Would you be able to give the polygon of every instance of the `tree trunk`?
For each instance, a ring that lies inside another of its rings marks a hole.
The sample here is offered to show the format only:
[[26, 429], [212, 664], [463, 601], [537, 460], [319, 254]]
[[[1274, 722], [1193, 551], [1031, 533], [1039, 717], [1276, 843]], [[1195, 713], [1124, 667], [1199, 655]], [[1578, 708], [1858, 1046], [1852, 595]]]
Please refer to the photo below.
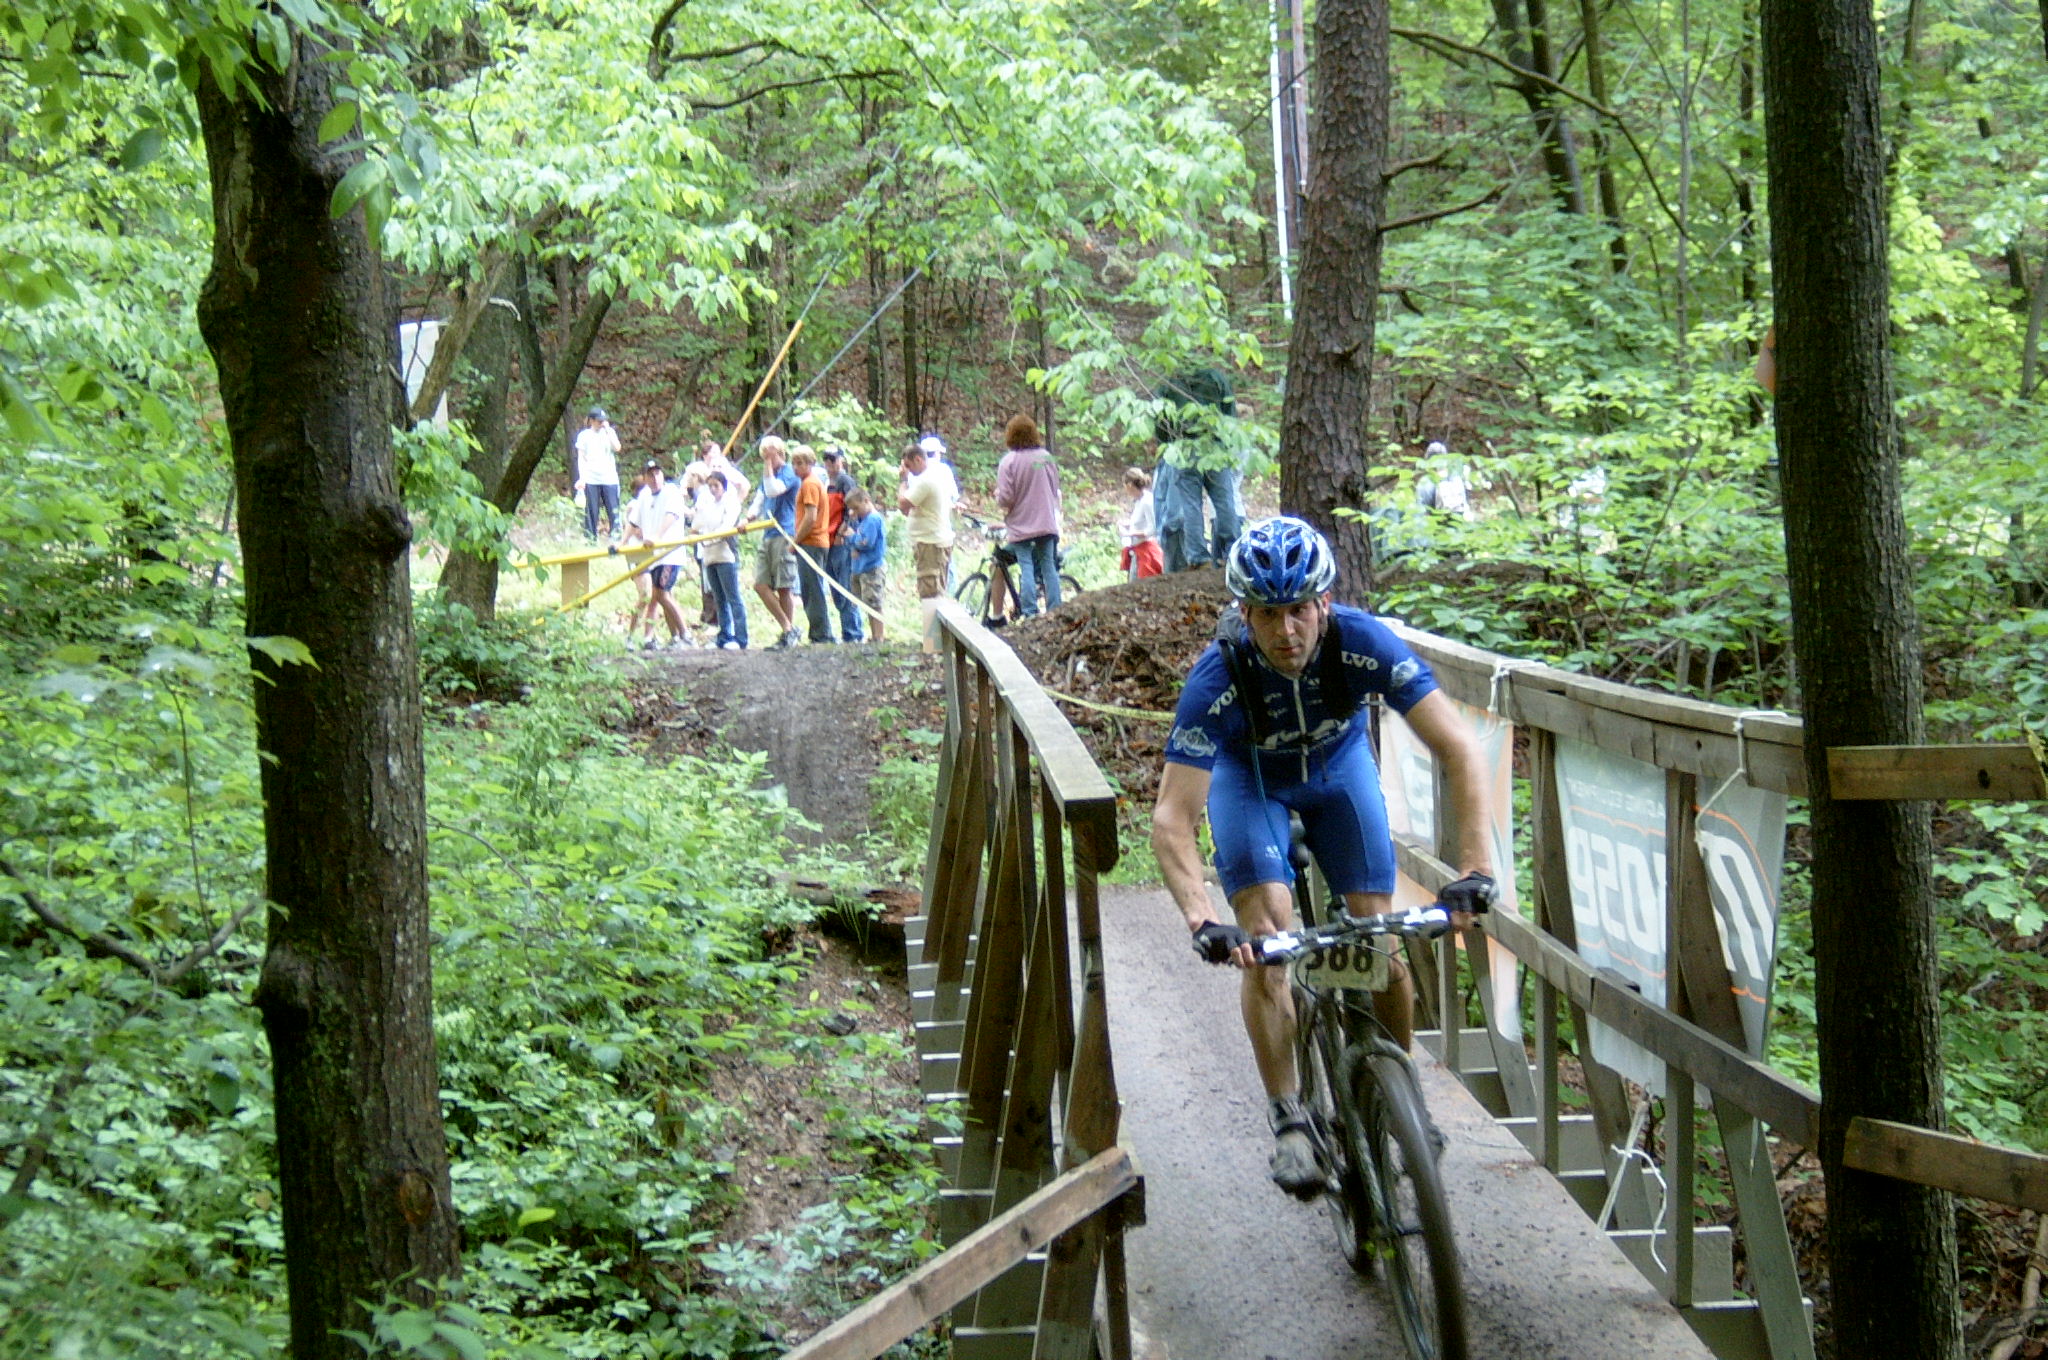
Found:
[[920, 362], [915, 305], [920, 286], [913, 280], [904, 287], [900, 300], [903, 339], [901, 345], [905, 409], [905, 423], [914, 434], [924, 428], [923, 410], [919, 397], [919, 372]]
[[[1512, 82], [1528, 108], [1555, 197], [1565, 211], [1581, 215], [1586, 212], [1584, 190], [1569, 124], [1554, 92], [1538, 80], [1520, 76]], [[1557, 74], [1550, 50], [1546, 9], [1543, 0], [1491, 0], [1505, 56], [1514, 67], [1556, 81]]]
[[[876, 417], [885, 418], [887, 413], [887, 362], [886, 329], [878, 322], [870, 328], [865, 357], [867, 404]], [[874, 241], [874, 233], [870, 227], [870, 241], [866, 253], [871, 315], [879, 312], [886, 293], [883, 284], [883, 254]], [[868, 453], [879, 458], [887, 458], [892, 450], [871, 448]]]
[[1877, 36], [1868, 0], [1762, 0], [1762, 56], [1776, 332], [1776, 404], [1794, 640], [1802, 682], [1814, 852], [1812, 914], [1822, 1106], [1820, 1154], [1827, 1184], [1829, 1254], [1838, 1355], [1954, 1360], [1963, 1353], [1956, 1309], [1956, 1246], [1951, 1206], [1945, 1193], [1843, 1166], [1848, 1121], [1860, 1114], [1941, 1129], [1944, 1121], [1928, 805], [1920, 802], [1836, 801], [1829, 796], [1826, 751], [1842, 744], [1906, 745], [1922, 740], [1921, 658], [1900, 489], [1900, 433], [1893, 406]]
[[[1738, 73], [1738, 123], [1742, 131], [1738, 144], [1734, 190], [1739, 222], [1738, 232], [1742, 249], [1739, 270], [1741, 295], [1745, 314], [1755, 309], [1759, 303], [1757, 218], [1754, 189], [1755, 177], [1756, 63], [1757, 23], [1755, 0], [1743, 0], [1740, 13]], [[1747, 398], [1748, 424], [1753, 428], [1763, 423], [1766, 413], [1765, 394], [1753, 387]], [[1749, 340], [1745, 347], [1753, 364], [1761, 347], [1761, 340]]]
[[1365, 508], [1368, 459], [1366, 433], [1380, 268], [1389, 111], [1388, 0], [1325, 0], [1317, 8], [1309, 179], [1303, 203], [1294, 323], [1281, 425], [1281, 507], [1306, 518], [1331, 537], [1340, 565], [1339, 594], [1362, 603], [1373, 589], [1368, 539], [1362, 521], [1336, 518], [1336, 510]]
[[[1592, 134], [1593, 148], [1597, 159], [1596, 180], [1602, 213], [1611, 230], [1609, 246], [1612, 272], [1616, 275], [1624, 274], [1628, 267], [1628, 248], [1617, 183], [1609, 153], [1606, 136], [1595, 123]], [[1589, 96], [1605, 108], [1608, 100], [1599, 16], [1599, 0], [1580, 0], [1581, 22]]]
[[[557, 256], [553, 263], [555, 290], [556, 317], [558, 329], [557, 348], [558, 367], [570, 344], [576, 318], [574, 267], [566, 256]], [[567, 410], [566, 405], [556, 416], [561, 433], [564, 464], [563, 488], [572, 485], [576, 473], [575, 442], [577, 423]]]
[[361, 1354], [337, 1329], [365, 1327], [363, 1304], [397, 1288], [412, 1296], [459, 1271], [432, 1027], [421, 715], [408, 574], [410, 529], [395, 485], [385, 373], [395, 356], [362, 211], [331, 219], [330, 194], [357, 157], [321, 145], [315, 132], [332, 105], [334, 64], [302, 36], [285, 74], [254, 68], [255, 96], [231, 98], [203, 74], [197, 100], [210, 165], [216, 234], [213, 263], [198, 305], [202, 330], [217, 365], [236, 476], [249, 634], [291, 636], [309, 648], [316, 665], [278, 665], [258, 655], [254, 703], [262, 769], [270, 915], [266, 958], [255, 996], [271, 1046], [284, 1240], [295, 1360], [339, 1360]]
[[[512, 354], [520, 325], [508, 307], [488, 302], [476, 320], [463, 356], [479, 379], [462, 387], [456, 413], [477, 443], [466, 467], [489, 497], [499, 485], [509, 457], [510, 433], [506, 419]], [[443, 567], [439, 586], [444, 600], [467, 607], [480, 622], [494, 619], [499, 566], [495, 554], [481, 555], [453, 549]]]
[[513, 263], [513, 300], [518, 310], [517, 339], [522, 385], [526, 397], [529, 416], [538, 410], [547, 385], [547, 366], [541, 345], [539, 320], [532, 300], [526, 261], [518, 256]]

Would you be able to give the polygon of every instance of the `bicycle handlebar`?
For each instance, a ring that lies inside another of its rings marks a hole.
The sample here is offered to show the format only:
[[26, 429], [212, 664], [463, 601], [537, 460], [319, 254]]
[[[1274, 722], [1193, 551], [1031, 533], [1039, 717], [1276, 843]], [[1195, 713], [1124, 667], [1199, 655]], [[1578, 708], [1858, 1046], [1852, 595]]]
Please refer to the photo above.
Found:
[[1427, 908], [1369, 916], [1344, 915], [1328, 926], [1302, 927], [1265, 936], [1252, 942], [1258, 962], [1265, 965], [1279, 965], [1304, 956], [1382, 936], [1435, 939], [1452, 930], [1451, 912], [1439, 903]]

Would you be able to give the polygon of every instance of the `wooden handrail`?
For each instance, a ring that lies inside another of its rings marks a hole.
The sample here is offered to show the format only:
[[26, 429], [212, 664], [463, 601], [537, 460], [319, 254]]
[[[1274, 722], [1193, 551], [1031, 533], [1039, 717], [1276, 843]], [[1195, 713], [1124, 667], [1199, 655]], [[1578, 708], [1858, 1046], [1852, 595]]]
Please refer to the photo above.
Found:
[[1118, 850], [1114, 828], [1116, 794], [1065, 716], [1010, 647], [990, 631], [981, 626], [951, 597], [940, 597], [936, 617], [948, 633], [991, 676], [998, 694], [1014, 712], [1051, 792], [1070, 824], [1079, 821], [1100, 834], [1095, 835], [1096, 869], [1106, 870], [1114, 866]]
[[1983, 1144], [1957, 1135], [1895, 1122], [1858, 1116], [1851, 1121], [1845, 1141], [1844, 1163], [1853, 1168], [1981, 1199], [2048, 1213], [2048, 1155]]
[[1795, 716], [1774, 712], [1749, 711], [1637, 688], [1536, 664], [1511, 660], [1389, 621], [1396, 635], [1431, 666], [1444, 690], [1461, 701], [1496, 711], [1512, 721], [1600, 745], [1664, 768], [1718, 779], [1741, 769], [1755, 787], [1803, 796], [1807, 791], [1802, 722]]
[[[1594, 970], [1575, 954], [1519, 916], [1502, 910], [1485, 917], [1484, 930], [1514, 953], [1521, 962], [1596, 1019], [1617, 1030], [1660, 1059], [1677, 1067], [1805, 1148], [1818, 1147], [1819, 1095], [1679, 1016]], [[1458, 875], [1412, 836], [1395, 835], [1401, 870], [1433, 892]]]
[[785, 1360], [870, 1360], [926, 1325], [1060, 1235], [1133, 1190], [1140, 1183], [1135, 1163], [1127, 1149], [1117, 1146], [1068, 1171], [788, 1353]]

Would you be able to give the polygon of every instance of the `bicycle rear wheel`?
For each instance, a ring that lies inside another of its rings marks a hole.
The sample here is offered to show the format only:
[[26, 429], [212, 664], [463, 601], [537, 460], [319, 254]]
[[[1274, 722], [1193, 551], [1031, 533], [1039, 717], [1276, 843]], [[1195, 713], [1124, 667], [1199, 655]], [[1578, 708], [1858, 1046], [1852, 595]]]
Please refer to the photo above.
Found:
[[986, 572], [977, 572], [962, 580], [953, 595], [971, 617], [978, 621], [983, 620], [989, 582]]
[[1374, 1207], [1364, 1170], [1371, 1163], [1361, 1139], [1362, 1122], [1345, 1115], [1340, 1059], [1345, 1038], [1339, 1029], [1338, 1002], [1303, 989], [1296, 989], [1296, 1011], [1301, 1020], [1297, 1058], [1303, 1101], [1316, 1121], [1330, 1175], [1321, 1205], [1332, 1221], [1340, 1251], [1356, 1273], [1371, 1276], [1377, 1264], [1373, 1239]]
[[1345, 1055], [1351, 1062], [1355, 1099], [1345, 1107], [1370, 1155], [1367, 1174], [1374, 1210], [1372, 1250], [1386, 1262], [1386, 1280], [1405, 1342], [1415, 1360], [1469, 1360], [1461, 1265], [1421, 1099], [1408, 1064], [1392, 1052], [1355, 1049]]

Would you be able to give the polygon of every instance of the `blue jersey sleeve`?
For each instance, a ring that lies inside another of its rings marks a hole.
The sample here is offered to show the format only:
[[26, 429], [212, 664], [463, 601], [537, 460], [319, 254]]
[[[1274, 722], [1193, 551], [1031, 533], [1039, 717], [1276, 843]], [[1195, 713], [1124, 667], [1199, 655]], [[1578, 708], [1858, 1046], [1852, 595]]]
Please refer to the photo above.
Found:
[[1343, 648], [1345, 672], [1363, 671], [1367, 690], [1382, 694], [1396, 712], [1404, 715], [1425, 697], [1440, 687], [1432, 671], [1379, 619], [1363, 611], [1340, 606], [1333, 613], [1333, 621]]
[[1165, 758], [1168, 762], [1212, 770], [1220, 750], [1248, 742], [1249, 735], [1228, 670], [1217, 644], [1212, 642], [1192, 668], [1177, 705], [1174, 724], [1166, 742]]

